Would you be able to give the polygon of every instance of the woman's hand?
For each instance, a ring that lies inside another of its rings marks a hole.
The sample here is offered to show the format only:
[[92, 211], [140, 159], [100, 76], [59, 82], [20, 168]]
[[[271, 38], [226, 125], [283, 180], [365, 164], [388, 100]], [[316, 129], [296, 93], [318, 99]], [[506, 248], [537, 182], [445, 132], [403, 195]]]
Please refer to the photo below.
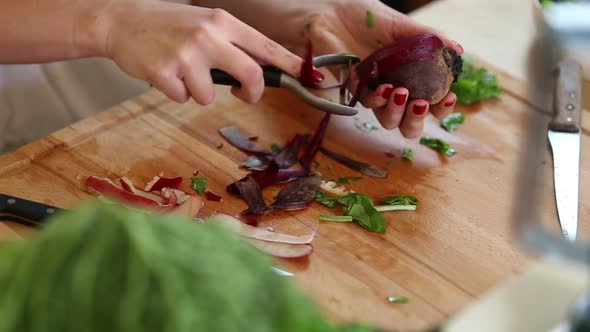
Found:
[[[460, 55], [463, 51], [460, 45], [434, 29], [417, 23], [408, 17], [375, 0], [301, 0], [295, 1], [249, 0], [247, 6], [238, 0], [199, 0], [194, 3], [206, 6], [218, 6], [226, 9], [277, 41], [303, 53], [306, 40], [311, 39], [315, 55], [349, 52], [364, 58], [380, 47], [402, 38], [428, 32], [438, 35], [445, 43]], [[403, 87], [397, 87], [387, 84], [381, 86], [373, 93], [362, 96], [361, 101], [365, 107], [372, 108], [383, 126], [388, 129], [399, 128], [405, 137], [416, 137], [421, 134], [425, 117], [430, 113], [442, 119], [452, 111], [456, 101], [456, 95], [450, 92], [438, 105], [430, 105], [424, 100], [415, 100], [407, 102], [409, 91]], [[354, 91], [358, 82], [353, 80], [351, 88]], [[372, 18], [367, 18], [370, 11]]]
[[[305, 33], [307, 37], [311, 39], [317, 54], [352, 52], [364, 59], [375, 50], [396, 40], [406, 37], [428, 32], [439, 36], [447, 46], [455, 50], [460, 55], [464, 52], [460, 45], [434, 29], [422, 25], [415, 22], [407, 16], [392, 9], [375, 0], [356, 1], [327, 1], [332, 4], [329, 8], [325, 8], [325, 4], [314, 13], [311, 7], [308, 17], [309, 28]], [[408, 102], [409, 91], [403, 87], [395, 87], [390, 84], [383, 84], [374, 91], [370, 91], [361, 98], [361, 102], [365, 107], [372, 108], [376, 116], [384, 128], [389, 129], [399, 128], [402, 134], [409, 138], [421, 136], [425, 118], [429, 112], [441, 119], [451, 113], [456, 102], [456, 95], [451, 92], [439, 103], [431, 106], [426, 100], [413, 100]], [[351, 88], [354, 92], [359, 81], [353, 76]]]
[[112, 0], [109, 5], [104, 7], [99, 18], [107, 26], [104, 47], [104, 54], [114, 60], [123, 71], [132, 76], [148, 82], [177, 102], [185, 102], [190, 96], [198, 103], [204, 105], [211, 103], [214, 98], [214, 89], [209, 69], [216, 68], [225, 71], [241, 82], [242, 88], [232, 88], [232, 93], [247, 102], [256, 102], [261, 96], [264, 89], [264, 82], [259, 62], [276, 66], [294, 76], [299, 76], [302, 59], [288, 51], [280, 45], [221, 9], [212, 9], [148, 0]]

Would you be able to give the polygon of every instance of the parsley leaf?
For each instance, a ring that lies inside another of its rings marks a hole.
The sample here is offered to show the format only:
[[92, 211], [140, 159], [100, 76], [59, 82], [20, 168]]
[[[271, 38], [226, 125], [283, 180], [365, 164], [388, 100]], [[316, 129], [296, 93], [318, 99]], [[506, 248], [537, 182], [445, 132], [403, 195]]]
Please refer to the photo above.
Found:
[[408, 148], [404, 148], [402, 151], [402, 159], [407, 159], [405, 160], [413, 161], [414, 157], [414, 153], [412, 149]]
[[335, 180], [336, 183], [339, 184], [350, 184], [350, 182], [354, 182], [362, 180], [362, 177], [343, 177]]
[[388, 297], [388, 302], [393, 303], [407, 303], [409, 302], [409, 298], [404, 296], [392, 296]]
[[191, 177], [192, 185], [192, 189], [198, 193], [199, 195], [203, 195], [207, 182], [207, 178], [201, 177], [193, 177], [192, 179]]
[[384, 219], [380, 212], [376, 210], [371, 199], [365, 195], [357, 194], [349, 194], [350, 198], [345, 214], [349, 216], [352, 216], [353, 220], [363, 227], [371, 231], [383, 234], [386, 229], [386, 224]]
[[391, 205], [414, 205], [414, 206], [418, 204], [418, 200], [415, 196], [407, 195], [393, 195], [382, 198], [380, 201], [381, 203]]
[[331, 208], [335, 208], [339, 203], [337, 198], [332, 197], [321, 191], [318, 191], [316, 195], [315, 201], [326, 206]]
[[271, 144], [271, 151], [275, 153], [277, 153], [281, 151], [284, 147], [275, 143]]
[[319, 162], [314, 160], [313, 163], [313, 165], [314, 169], [319, 170], [321, 165]]
[[327, 215], [323, 214], [321, 215], [320, 216], [320, 221], [342, 222], [353, 222], [353, 217], [349, 216], [343, 216]]
[[332, 176], [337, 177], [337, 175], [334, 170], [332, 166], [330, 165], [329, 165], [326, 167], [328, 171]]
[[456, 154], [456, 152], [450, 145], [450, 144], [442, 140], [426, 136], [425, 136], [420, 139], [420, 144], [425, 145], [432, 148], [437, 150], [442, 153], [446, 156], [448, 157], [452, 156]]
[[451, 89], [457, 96], [457, 104], [471, 104], [478, 101], [499, 96], [502, 92], [496, 75], [495, 75], [484, 68], [475, 68], [473, 65], [473, 61], [470, 57], [463, 56], [463, 69], [456, 82], [452, 85]]
[[311, 29], [312, 25], [312, 24], [311, 22], [307, 22], [305, 26], [305, 30], [309, 31]]
[[462, 113], [452, 113], [442, 120], [441, 121], [441, 126], [450, 132], [454, 132], [464, 121], [464, 117]]
[[375, 23], [374, 19], [374, 15], [372, 11], [371, 10], [367, 10], [366, 15], [366, 23], [367, 27], [371, 29], [372, 28], [374, 27]]
[[389, 171], [392, 167], [394, 164], [394, 162], [392, 161], [388, 161], [390, 162], [387, 162], [385, 166], [387, 171]]

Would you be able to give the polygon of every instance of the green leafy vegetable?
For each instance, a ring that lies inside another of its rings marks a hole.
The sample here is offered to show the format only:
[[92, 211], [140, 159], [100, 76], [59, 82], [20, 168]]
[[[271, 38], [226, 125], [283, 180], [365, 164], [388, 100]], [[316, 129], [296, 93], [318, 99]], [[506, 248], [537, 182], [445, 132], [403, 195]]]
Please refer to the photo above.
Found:
[[350, 182], [354, 182], [362, 180], [362, 177], [342, 177], [335, 180], [335, 182], [339, 184], [350, 184]]
[[311, 29], [312, 25], [312, 24], [311, 22], [307, 22], [305, 26], [305, 30], [308, 31]]
[[412, 149], [408, 148], [404, 148], [402, 151], [402, 159], [407, 159], [405, 160], [413, 161], [414, 157], [414, 153]]
[[330, 165], [329, 165], [326, 167], [328, 171], [332, 176], [337, 177], [337, 175], [334, 170], [332, 166]]
[[314, 169], [319, 170], [321, 165], [320, 164], [319, 162], [314, 160], [313, 163], [313, 165]]
[[405, 210], [407, 211], [412, 210], [416, 210], [416, 208], [418, 201], [417, 197], [406, 195], [396, 195], [392, 196], [388, 196], [380, 200], [380, 203], [387, 205], [374, 206], [379, 212], [394, 211], [398, 211]]
[[394, 164], [394, 162], [392, 161], [388, 161], [390, 162], [387, 162], [385, 166], [387, 171], [389, 171], [392, 167]]
[[473, 65], [473, 61], [469, 57], [463, 56], [463, 71], [459, 76], [457, 81], [452, 85], [451, 89], [457, 96], [457, 104], [471, 104], [478, 101], [488, 99], [499, 96], [502, 92], [497, 77], [486, 69], [484, 68], [475, 68]]
[[347, 207], [345, 211], [345, 215], [351, 216], [359, 225], [371, 231], [382, 234], [385, 233], [386, 228], [386, 224], [384, 219], [380, 212], [376, 210], [371, 199], [365, 195], [357, 194], [349, 194], [350, 198], [348, 201]]
[[381, 203], [391, 205], [412, 205], [416, 206], [418, 204], [418, 200], [419, 199], [414, 196], [408, 195], [393, 195], [382, 198], [380, 201]]
[[192, 179], [191, 177], [192, 185], [192, 189], [201, 195], [204, 193], [207, 182], [207, 178], [201, 177], [193, 177]]
[[334, 208], [339, 204], [338, 199], [327, 195], [325, 192], [319, 191], [318, 191], [315, 199], [318, 203], [322, 204], [331, 208]]
[[275, 153], [280, 152], [284, 147], [275, 143], [274, 143], [272, 144], [271, 145], [271, 151]]
[[420, 144], [430, 147], [437, 150], [442, 153], [446, 156], [448, 157], [452, 156], [456, 154], [456, 152], [450, 145], [450, 144], [440, 139], [425, 136], [420, 139]]
[[409, 302], [409, 298], [404, 296], [392, 296], [388, 297], [388, 302], [393, 303], [407, 303]]
[[207, 331], [357, 332], [378, 330], [359, 326], [337, 326], [326, 319], [310, 298], [297, 289], [290, 279], [282, 277], [271, 271], [272, 260], [218, 222], [190, 223], [181, 218], [139, 212], [116, 205], [108, 206], [96, 204], [55, 216], [39, 234], [25, 239], [3, 243], [0, 251], [0, 332], [30, 331], [81, 331], [86, 328], [98, 331], [155, 332], [167, 331], [182, 332]]
[[464, 117], [462, 113], [452, 113], [442, 120], [441, 121], [441, 126], [450, 132], [454, 132], [464, 121]]
[[372, 28], [374, 27], [375, 23], [374, 19], [374, 15], [372, 11], [371, 10], [367, 10], [366, 15], [366, 23], [367, 27], [371, 29]]
[[353, 222], [353, 217], [351, 216], [343, 216], [327, 215], [323, 214], [321, 215], [320, 216], [320, 221], [340, 222]]

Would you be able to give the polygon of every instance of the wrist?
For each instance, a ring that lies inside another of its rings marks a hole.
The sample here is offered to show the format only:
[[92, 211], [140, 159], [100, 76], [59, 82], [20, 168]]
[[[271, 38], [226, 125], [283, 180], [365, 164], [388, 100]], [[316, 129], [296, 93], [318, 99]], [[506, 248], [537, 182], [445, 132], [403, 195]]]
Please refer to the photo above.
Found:
[[74, 47], [80, 57], [107, 57], [107, 47], [109, 27], [111, 20], [108, 10], [112, 3], [112, 0], [82, 0], [78, 5], [78, 10], [75, 16], [76, 18], [73, 24], [73, 39]]

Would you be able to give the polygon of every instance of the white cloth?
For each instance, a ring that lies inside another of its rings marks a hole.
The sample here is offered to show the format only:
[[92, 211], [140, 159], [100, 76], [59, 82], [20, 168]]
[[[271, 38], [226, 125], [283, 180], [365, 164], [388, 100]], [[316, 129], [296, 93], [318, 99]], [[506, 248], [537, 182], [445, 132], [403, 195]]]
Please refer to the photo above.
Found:
[[[149, 87], [148, 83], [131, 78], [125, 74], [111, 60], [94, 58], [44, 64], [20, 65], [0, 65], [0, 154], [43, 137], [72, 123], [147, 91]], [[190, 0], [166, 0], [173, 2], [189, 4]]]

